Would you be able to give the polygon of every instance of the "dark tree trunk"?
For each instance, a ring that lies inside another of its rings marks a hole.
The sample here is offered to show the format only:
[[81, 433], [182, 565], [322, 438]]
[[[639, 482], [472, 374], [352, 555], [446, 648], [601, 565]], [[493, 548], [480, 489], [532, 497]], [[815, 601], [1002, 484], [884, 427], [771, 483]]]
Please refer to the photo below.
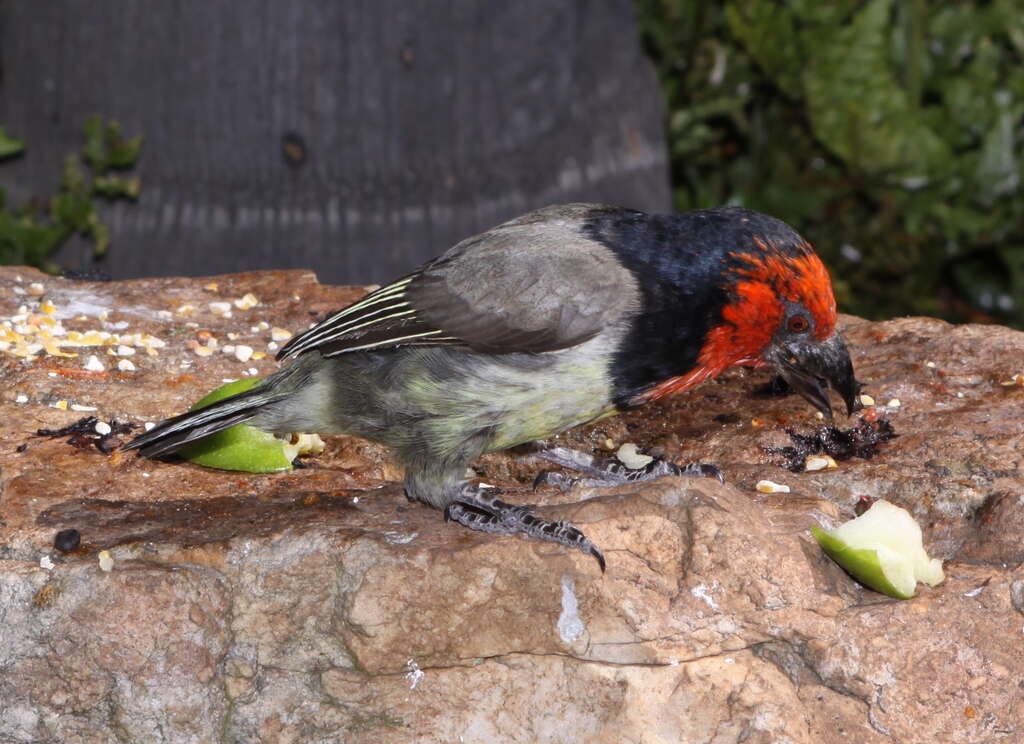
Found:
[[[0, 183], [11, 203], [53, 192], [64, 156], [80, 148], [82, 123], [92, 113], [119, 120], [127, 134], [146, 138], [138, 171], [144, 182], [140, 202], [103, 208], [115, 242], [103, 267], [116, 277], [209, 273], [273, 267], [312, 267], [328, 282], [372, 282], [393, 278], [474, 232], [540, 205], [571, 200], [602, 201], [653, 210], [669, 209], [670, 195], [660, 99], [652, 69], [637, 42], [630, 1], [518, 0], [514, 2], [385, 0], [255, 0], [243, 3], [227, 0], [46, 0], [16, 0], [0, 4], [0, 125], [29, 143], [28, 154], [0, 166]], [[80, 244], [66, 248], [57, 259], [73, 267], [87, 260], [89, 249]]]

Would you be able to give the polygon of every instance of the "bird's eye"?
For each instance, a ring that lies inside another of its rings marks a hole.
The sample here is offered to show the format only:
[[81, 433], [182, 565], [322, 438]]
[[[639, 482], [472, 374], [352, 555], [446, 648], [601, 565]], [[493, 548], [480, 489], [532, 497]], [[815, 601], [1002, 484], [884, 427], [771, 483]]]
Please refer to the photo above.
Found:
[[809, 323], [806, 317], [799, 315], [791, 317], [788, 321], [788, 328], [791, 332], [800, 333], [805, 332], [809, 327]]

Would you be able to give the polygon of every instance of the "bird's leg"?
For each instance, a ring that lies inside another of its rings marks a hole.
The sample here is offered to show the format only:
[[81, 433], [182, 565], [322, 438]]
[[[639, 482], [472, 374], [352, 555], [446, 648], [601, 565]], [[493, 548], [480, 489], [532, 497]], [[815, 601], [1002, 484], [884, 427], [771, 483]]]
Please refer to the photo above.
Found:
[[511, 505], [497, 498], [492, 489], [467, 484], [461, 487], [459, 496], [445, 507], [444, 514], [446, 521], [453, 520], [471, 529], [502, 535], [513, 535], [518, 534], [575, 548], [591, 555], [597, 560], [603, 573], [605, 569], [605, 559], [600, 549], [576, 527], [566, 521], [551, 521], [540, 518], [531, 513], [529, 507]]
[[540, 446], [532, 454], [581, 474], [578, 478], [555, 472], [541, 472], [534, 483], [535, 487], [544, 484], [566, 489], [576, 485], [595, 487], [605, 487], [650, 480], [667, 476], [698, 477], [712, 477], [724, 483], [724, 478], [720, 470], [713, 465], [696, 462], [681, 466], [656, 457], [641, 468], [629, 468], [616, 458], [601, 459], [587, 453], [562, 447]]

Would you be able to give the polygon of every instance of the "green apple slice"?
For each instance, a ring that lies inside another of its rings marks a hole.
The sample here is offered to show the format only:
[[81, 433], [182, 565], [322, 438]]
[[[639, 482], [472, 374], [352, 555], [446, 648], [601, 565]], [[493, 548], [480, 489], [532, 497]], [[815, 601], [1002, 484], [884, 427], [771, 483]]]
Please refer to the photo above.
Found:
[[[211, 468], [258, 473], [267, 473], [291, 470], [293, 460], [300, 454], [323, 452], [323, 444], [318, 435], [300, 434], [294, 441], [282, 439], [272, 434], [245, 424], [239, 424], [192, 443], [183, 448], [180, 454], [191, 462]], [[192, 406], [191, 410], [202, 408], [255, 387], [260, 382], [260, 378], [244, 378], [215, 389]]]
[[812, 526], [812, 534], [826, 553], [857, 580], [876, 591], [901, 599], [913, 598], [918, 580], [933, 586], [943, 582], [942, 560], [929, 558], [923, 546], [921, 529], [909, 512], [884, 500], [878, 500], [862, 516], [849, 521], [828, 532]]

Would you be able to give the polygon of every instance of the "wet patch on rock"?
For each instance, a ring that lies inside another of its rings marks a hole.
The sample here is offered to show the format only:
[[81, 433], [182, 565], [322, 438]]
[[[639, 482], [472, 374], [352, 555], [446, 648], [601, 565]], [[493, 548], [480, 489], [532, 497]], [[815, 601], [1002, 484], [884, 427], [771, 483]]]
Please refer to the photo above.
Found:
[[780, 466], [794, 472], [803, 472], [807, 458], [813, 455], [828, 455], [839, 461], [848, 460], [852, 458], [871, 459], [877, 454], [882, 444], [891, 440], [897, 436], [891, 422], [886, 419], [879, 418], [873, 421], [862, 419], [852, 427], [844, 429], [831, 425], [821, 427], [809, 434], [803, 434], [791, 429], [785, 429], [794, 444], [783, 447], [765, 447], [765, 452], [783, 457]]
[[[356, 509], [358, 493], [283, 492], [264, 496], [240, 496], [177, 500], [152, 503], [97, 499], [73, 499], [62, 502], [42, 512], [36, 520], [40, 526], [59, 528], [54, 544], [65, 535], [68, 544], [75, 542], [74, 547], [58, 549], [90, 552], [136, 542], [164, 542], [186, 547], [225, 541], [238, 537], [248, 538], [265, 537], [279, 533], [287, 528], [306, 529], [316, 526], [345, 525], [346, 513]], [[79, 535], [77, 543], [69, 538], [69, 532]]]
[[121, 437], [131, 433], [137, 426], [130, 423], [113, 420], [109, 422], [103, 422], [95, 416], [87, 416], [61, 428], [55, 429], [41, 428], [36, 431], [37, 436], [52, 438], [59, 438], [68, 437], [67, 443], [79, 449], [87, 449], [93, 446], [105, 454], [109, 454], [122, 443]]

